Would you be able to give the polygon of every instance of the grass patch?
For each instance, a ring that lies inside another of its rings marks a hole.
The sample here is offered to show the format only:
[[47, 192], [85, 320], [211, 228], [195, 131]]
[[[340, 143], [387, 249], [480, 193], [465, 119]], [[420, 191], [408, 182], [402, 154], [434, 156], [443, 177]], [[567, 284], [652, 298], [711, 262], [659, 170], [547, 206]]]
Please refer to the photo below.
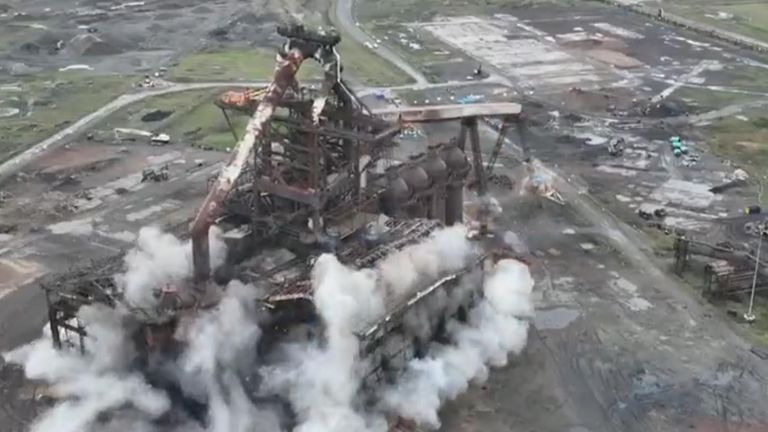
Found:
[[129, 90], [134, 78], [127, 76], [89, 76], [71, 72], [21, 78], [10, 85], [21, 88], [21, 91], [0, 93], [0, 97], [3, 101], [2, 106], [18, 109], [19, 113], [14, 116], [0, 119], [0, 161], [6, 160], [48, 137], [104, 105]]
[[[267, 48], [255, 48], [249, 49], [239, 48], [236, 49], [203, 51], [185, 56], [169, 71], [169, 79], [179, 82], [219, 81], [226, 82], [269, 80], [272, 76], [276, 62], [276, 50]], [[319, 66], [310, 61], [306, 61], [300, 70], [298, 75], [299, 79], [322, 79], [322, 72]]]
[[[381, 57], [370, 49], [360, 44], [336, 22], [335, 10], [329, 10], [323, 19], [341, 32], [342, 40], [336, 48], [341, 57], [345, 75], [351, 75], [363, 84], [371, 86], [392, 86], [408, 84], [412, 82], [409, 76], [395, 65]], [[334, 9], [336, 4], [334, 1]]]
[[[225, 150], [233, 148], [236, 142], [220, 109], [208, 101], [199, 104], [190, 110], [172, 119], [168, 125], [167, 132], [173, 137], [190, 145], [221, 150]], [[247, 116], [236, 113], [229, 113], [236, 135], [241, 138], [248, 120]]]
[[736, 319], [740, 326], [744, 326], [752, 337], [754, 341], [764, 346], [768, 346], [768, 300], [763, 297], [757, 292], [753, 309], [753, 313], [757, 319], [752, 323], [747, 323], [742, 320], [742, 314], [748, 312], [749, 294], [743, 294], [742, 301], [727, 300], [723, 306], [725, 310], [729, 310], [737, 313]]
[[[212, 104], [214, 98], [224, 90], [221, 89], [207, 89], [203, 90], [193, 90], [151, 97], [125, 107], [102, 120], [94, 129], [102, 133], [112, 133], [113, 128], [132, 128], [145, 130], [158, 133], [167, 131], [169, 125], [177, 118], [184, 115], [199, 105], [207, 103]], [[161, 121], [145, 122], [141, 120], [144, 115], [154, 110], [171, 111], [171, 115]]]
[[341, 56], [345, 72], [352, 75], [364, 84], [372, 86], [392, 86], [408, 84], [412, 82], [409, 76], [404, 72], [388, 61], [380, 57], [369, 49], [359, 44], [350, 36], [343, 37], [337, 49]]
[[483, 15], [508, 11], [513, 8], [533, 7], [544, 4], [573, 4], [573, 0], [389, 0], [385, 1], [373, 0], [359, 0], [358, 5], [358, 16], [361, 21], [375, 21], [395, 23], [400, 22], [428, 21], [437, 16], [461, 16], [477, 14]]
[[[183, 57], [169, 72], [169, 79], [178, 82], [208, 82], [212, 81], [231, 82], [242, 82], [268, 80], [272, 78], [276, 60], [276, 50], [267, 48], [239, 49], [204, 51]], [[353, 75], [366, 85], [381, 86], [406, 84], [410, 82], [403, 72], [365, 47], [358, 44], [349, 36], [343, 38], [338, 48], [346, 72]], [[324, 72], [316, 61], [309, 59], [303, 63], [298, 73], [298, 80], [321, 80]]]
[[723, 12], [732, 14], [734, 18], [723, 20], [719, 20], [725, 27], [740, 31], [749, 36], [768, 42], [768, 6], [763, 1], [746, 4], [731, 4], [719, 5], [712, 8]]
[[[426, 30], [418, 27], [408, 28], [410, 26], [387, 22], [372, 22], [364, 25], [368, 33], [374, 35], [402, 58], [422, 72], [431, 82], [439, 82], [446, 66], [452, 63], [465, 62], [472, 64], [476, 63], [469, 56], [445, 43]], [[418, 50], [408, 44], [415, 43], [420, 45]]]
[[659, 257], [671, 257], [674, 251], [674, 246], [675, 236], [671, 234], [666, 234], [662, 231], [657, 229], [646, 229], [645, 232], [651, 241], [652, 249], [654, 250], [654, 254]]
[[[194, 146], [223, 150], [234, 147], [235, 142], [231, 132], [219, 108], [212, 102], [224, 89], [208, 89], [206, 90], [195, 90], [159, 96], [141, 101], [113, 114], [99, 124], [97, 128], [105, 140], [111, 140], [113, 128], [134, 128], [159, 133], [166, 133], [171, 136], [172, 141]], [[144, 115], [155, 110], [172, 111], [171, 115], [162, 120], [154, 122], [145, 122], [141, 120]], [[229, 113], [237, 135], [241, 135], [247, 122], [247, 117], [236, 113]]]
[[760, 112], [754, 112], [748, 121], [731, 118], [724, 119], [710, 126], [705, 133], [708, 138], [708, 145], [714, 154], [732, 161], [738, 166], [743, 168], [750, 174], [753, 179], [762, 178], [765, 186], [761, 197], [762, 203], [768, 203], [768, 113], [764, 110]]
[[763, 0], [733, 0], [729, 1], [717, 0], [676, 0], [672, 2], [667, 1], [650, 3], [646, 5], [652, 7], [659, 6], [672, 13], [685, 17], [728, 31], [737, 33], [763, 41], [768, 43], [768, 8]]
[[751, 101], [756, 99], [755, 95], [712, 90], [713, 89], [690, 87], [683, 87], [675, 91], [672, 96], [676, 99], [683, 100], [687, 105], [696, 106], [702, 112], [719, 109], [734, 104]]
[[724, 71], [729, 81], [729, 85], [735, 87], [752, 90], [764, 91], [768, 86], [768, 69], [761, 67], [739, 65], [730, 70]]

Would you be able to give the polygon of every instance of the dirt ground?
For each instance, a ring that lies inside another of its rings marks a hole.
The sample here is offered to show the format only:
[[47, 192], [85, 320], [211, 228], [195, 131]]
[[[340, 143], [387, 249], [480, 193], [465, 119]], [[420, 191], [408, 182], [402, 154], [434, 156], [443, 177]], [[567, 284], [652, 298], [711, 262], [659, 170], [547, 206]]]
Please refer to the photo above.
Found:
[[20, 75], [36, 71], [55, 70], [73, 65], [86, 65], [97, 73], [141, 74], [154, 72], [159, 67], [189, 52], [207, 47], [228, 46], [269, 46], [271, 41], [276, 41], [274, 27], [279, 20], [288, 16], [294, 6], [293, 2], [277, 3], [265, 0], [239, 1], [183, 1], [165, 0], [145, 2], [99, 1], [72, 1], [66, 0], [54, 2], [39, 0], [27, 1], [11, 0], [4, 3], [4, 13], [0, 14], [0, 52], [0, 65], [8, 75]]
[[[527, 199], [494, 185], [493, 193], [505, 208], [495, 232], [513, 231], [524, 240], [534, 259], [532, 266], [536, 280], [537, 313], [526, 352], [443, 408], [441, 430], [453, 432], [538, 431], [768, 431], [768, 362], [751, 351], [757, 344], [744, 326], [736, 323], [722, 310], [708, 304], [688, 282], [670, 274], [671, 237], [648, 226], [636, 213], [644, 205], [664, 206], [668, 214], [655, 223], [713, 242], [728, 240], [750, 249], [756, 241], [740, 232], [739, 211], [756, 200], [755, 182], [719, 195], [707, 190], [729, 177], [740, 162], [712, 154], [705, 127], [718, 119], [752, 115], [768, 95], [756, 83], [765, 78], [766, 59], [630, 15], [586, 4], [575, 8], [538, 7], [511, 11], [516, 17], [489, 18], [502, 35], [509, 26], [520, 59], [543, 46], [560, 65], [540, 70], [537, 59], [512, 67], [503, 56], [486, 59], [497, 83], [429, 89], [400, 89], [404, 103], [433, 103], [466, 97], [490, 100], [514, 99], [523, 102], [534, 156], [546, 164], [565, 200], [565, 205]], [[130, 247], [138, 228], [150, 222], [175, 227], [186, 222], [205, 193], [206, 181], [225, 155], [177, 144], [158, 147], [139, 141], [125, 143], [93, 142], [83, 138], [40, 158], [14, 181], [3, 184], [0, 211], [0, 352], [37, 337], [45, 321], [43, 295], [29, 279]], [[127, 48], [103, 61], [104, 70], [149, 71], [173, 56], [162, 49], [226, 26], [228, 34], [266, 31], [270, 23], [231, 24], [254, 4], [229, 0], [213, 6], [165, 1], [150, 6], [79, 5], [107, 10], [104, 20], [129, 12], [137, 17], [125, 34], [155, 35], [127, 45], [118, 26], [113, 45]], [[42, 404], [15, 369], [0, 365], [0, 431], [20, 431]], [[46, 1], [24, 2], [38, 17], [0, 17], [15, 26], [37, 22], [61, 30], [78, 8], [46, 12]], [[15, 38], [5, 60], [52, 69], [82, 59], [68, 54], [21, 54]], [[465, 54], [473, 60], [433, 65], [431, 72], [445, 80], [464, 79], [478, 61], [467, 45]], [[402, 138], [406, 148], [455, 136], [457, 127], [444, 124]], [[519, 137], [512, 134], [499, 159], [498, 172], [515, 177], [519, 171]], [[141, 182], [142, 169], [169, 167], [168, 182]], [[681, 135], [690, 148], [689, 156], [675, 158], [668, 142], [672, 135]], [[610, 156], [606, 144], [615, 136], [626, 140], [623, 155]], [[488, 153], [496, 137], [484, 128], [482, 149]], [[562, 64], [586, 71], [575, 80]], [[448, 40], [455, 35], [450, 31], [435, 32]], [[372, 107], [386, 103], [371, 97]]]

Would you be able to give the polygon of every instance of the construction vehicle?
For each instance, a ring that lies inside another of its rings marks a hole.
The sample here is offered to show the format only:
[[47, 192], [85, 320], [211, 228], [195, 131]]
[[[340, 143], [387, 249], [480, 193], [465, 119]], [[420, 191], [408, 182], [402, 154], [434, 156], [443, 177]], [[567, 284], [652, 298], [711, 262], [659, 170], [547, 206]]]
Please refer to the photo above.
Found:
[[116, 128], [113, 130], [114, 136], [116, 141], [122, 141], [128, 139], [135, 140], [135, 137], [141, 137], [147, 139], [152, 144], [157, 146], [168, 144], [170, 141], [170, 136], [164, 133], [155, 134], [151, 132], [138, 129], [126, 128]]
[[608, 151], [611, 156], [617, 157], [623, 155], [624, 148], [625, 146], [625, 142], [624, 138], [619, 137], [617, 138], [611, 138], [608, 142]]
[[141, 182], [151, 181], [156, 182], [160, 182], [169, 180], [168, 166], [164, 164], [164, 166], [158, 169], [151, 168], [147, 168], [142, 171], [142, 177]]
[[[412, 357], [425, 355], [430, 341], [440, 333], [449, 317], [466, 318], [468, 308], [480, 297], [484, 269], [500, 258], [516, 256], [499, 236], [493, 236], [492, 212], [486, 210], [488, 169], [484, 166], [478, 131], [478, 119], [490, 116], [512, 120], [519, 117], [522, 107], [514, 103], [484, 103], [371, 110], [353, 93], [342, 77], [340, 58], [335, 48], [340, 39], [335, 31], [310, 31], [301, 26], [278, 27], [278, 32], [288, 39], [279, 54], [273, 81], [265, 90], [228, 91], [215, 102], [231, 124], [227, 111], [248, 114], [249, 122], [241, 137], [232, 129], [237, 142], [225, 167], [209, 184], [209, 192], [190, 227], [194, 273], [170, 287], [157, 287], [158, 305], [152, 308], [129, 306], [141, 324], [140, 334], [148, 353], [179, 352], [174, 347], [187, 343], [177, 333], [178, 318], [217, 305], [231, 279], [263, 286], [266, 294], [259, 301], [267, 317], [259, 349], [265, 353], [298, 327], [315, 329], [307, 334], [322, 334], [323, 323], [315, 307], [311, 277], [312, 264], [321, 254], [332, 253], [345, 265], [376, 270], [383, 260], [431, 237], [439, 228], [468, 222], [474, 247], [471, 256], [460, 267], [419, 280], [396, 296], [388, 297], [385, 312], [359, 324], [355, 330], [366, 366], [363, 390], [372, 394], [385, 382], [392, 382]], [[61, 340], [59, 333], [68, 330], [85, 334], [87, 330], [72, 327], [74, 312], [84, 303], [98, 301], [113, 305], [125, 301], [111, 275], [120, 271], [120, 258], [60, 278], [47, 286], [50, 322], [54, 343]], [[434, 144], [412, 155], [399, 148], [395, 139], [407, 125], [458, 120], [461, 124], [459, 136], [447, 142]], [[215, 225], [225, 231], [229, 253], [225, 265], [227, 272], [212, 273], [208, 231]], [[294, 78], [304, 59], [316, 59], [326, 73], [321, 90], [301, 87]], [[476, 220], [464, 221], [465, 188], [470, 171], [476, 184], [478, 208]], [[418, 313], [427, 318], [428, 326], [415, 335], [407, 322]], [[457, 301], [445, 302], [446, 295]]]
[[679, 136], [675, 136], [670, 138], [671, 148], [675, 157], [679, 157], [685, 154], [688, 154], [688, 147], [684, 144]]

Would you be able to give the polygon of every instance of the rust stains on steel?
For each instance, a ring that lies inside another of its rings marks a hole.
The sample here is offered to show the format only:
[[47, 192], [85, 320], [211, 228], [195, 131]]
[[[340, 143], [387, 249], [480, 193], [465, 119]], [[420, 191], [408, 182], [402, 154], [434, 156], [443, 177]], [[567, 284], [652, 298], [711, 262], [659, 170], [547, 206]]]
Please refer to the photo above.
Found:
[[278, 63], [275, 69], [273, 81], [269, 86], [255, 112], [249, 121], [245, 134], [236, 145], [230, 161], [223, 169], [216, 182], [211, 188], [196, 216], [191, 229], [192, 238], [194, 273], [196, 283], [208, 280], [210, 274], [209, 229], [215, 219], [221, 212], [223, 203], [243, 169], [256, 142], [264, 133], [267, 124], [272, 116], [276, 106], [282, 99], [287, 89], [294, 85], [296, 73], [304, 59], [302, 52], [298, 49], [293, 49]]
[[412, 107], [404, 107], [377, 109], [372, 110], [372, 113], [387, 119], [395, 120], [399, 118], [403, 122], [413, 123], [432, 122], [463, 119], [468, 117], [489, 116], [512, 116], [519, 115], [522, 109], [520, 104], [505, 102], [498, 102], [496, 103], [480, 103], [463, 105], [459, 104], [449, 105], [439, 105]]

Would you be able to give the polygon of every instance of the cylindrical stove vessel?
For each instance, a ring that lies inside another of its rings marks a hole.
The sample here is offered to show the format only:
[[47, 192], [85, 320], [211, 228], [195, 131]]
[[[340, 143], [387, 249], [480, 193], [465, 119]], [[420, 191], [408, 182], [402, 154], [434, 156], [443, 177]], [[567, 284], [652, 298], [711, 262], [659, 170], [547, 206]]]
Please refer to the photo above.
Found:
[[429, 204], [427, 218], [436, 219], [445, 223], [445, 205], [446, 181], [448, 177], [448, 169], [440, 154], [442, 148], [442, 144], [433, 144], [428, 147], [427, 156], [422, 165], [432, 181], [432, 192], [427, 203]]
[[446, 188], [445, 211], [445, 223], [449, 226], [463, 221], [463, 192], [465, 179], [469, 169], [469, 164], [465, 154], [457, 145], [455, 141], [450, 141], [443, 149], [441, 155], [447, 167], [448, 176]]
[[445, 224], [448, 226], [463, 222], [463, 184], [452, 184], [447, 186], [446, 190], [445, 211]]
[[408, 202], [411, 196], [411, 189], [400, 174], [397, 166], [392, 166], [387, 168], [386, 173], [387, 186], [381, 197], [381, 205], [383, 213], [391, 217], [394, 217], [401, 213], [403, 205]]
[[425, 193], [429, 192], [431, 181], [426, 171], [422, 168], [421, 164], [424, 156], [422, 153], [417, 155], [412, 155], [409, 162], [404, 167], [401, 171], [401, 175], [412, 191], [411, 199], [406, 205], [406, 212], [409, 217], [416, 218], [421, 218], [426, 217], [427, 209], [424, 201]]

